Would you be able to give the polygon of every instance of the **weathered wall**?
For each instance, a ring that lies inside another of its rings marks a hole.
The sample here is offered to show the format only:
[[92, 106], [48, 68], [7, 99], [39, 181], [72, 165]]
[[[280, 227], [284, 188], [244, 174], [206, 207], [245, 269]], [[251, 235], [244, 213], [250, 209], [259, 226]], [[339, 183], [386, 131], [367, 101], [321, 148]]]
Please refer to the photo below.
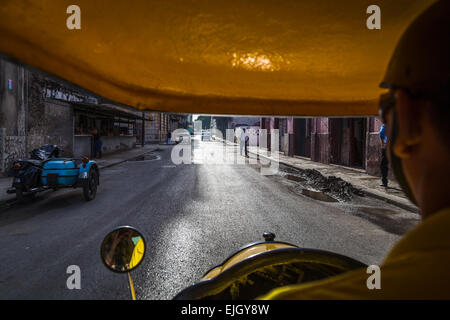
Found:
[[0, 169], [3, 174], [9, 169], [15, 159], [28, 157], [30, 151], [44, 144], [57, 144], [67, 152], [66, 156], [71, 156], [73, 147], [73, 111], [70, 104], [52, 99], [45, 98], [43, 92], [46, 82], [44, 76], [27, 70], [23, 67], [4, 60], [0, 59]]
[[19, 102], [19, 68], [15, 65], [4, 60], [0, 59], [0, 122], [0, 127], [6, 129], [5, 135], [10, 136], [18, 135], [17, 120], [17, 105]]
[[44, 144], [57, 144], [61, 149], [65, 151], [64, 156], [72, 156], [73, 148], [73, 107], [68, 103], [52, 99], [44, 98], [43, 91], [45, 84], [45, 80], [43, 76], [36, 74], [30, 74], [30, 96], [27, 129], [28, 132], [27, 147], [28, 152]]
[[76, 158], [80, 158], [84, 156], [91, 157], [92, 157], [92, 136], [90, 135], [78, 135], [74, 137], [74, 147], [73, 156]]
[[311, 160], [327, 164], [330, 163], [330, 150], [329, 135], [328, 118], [315, 118], [312, 123], [311, 142]]
[[28, 72], [22, 67], [7, 61], [0, 59], [0, 153], [0, 169], [3, 174], [8, 170], [14, 160], [26, 156], [26, 118], [28, 78]]
[[366, 170], [368, 174], [377, 176], [381, 176], [380, 166], [381, 160], [381, 145], [378, 132], [367, 132], [367, 138], [366, 147], [367, 152], [366, 163]]
[[134, 148], [136, 144], [136, 137], [134, 136], [103, 136], [105, 137], [101, 137], [101, 138], [103, 142], [102, 149], [102, 153], [106, 154], [130, 149]]
[[5, 172], [11, 167], [15, 159], [26, 157], [26, 155], [24, 152], [24, 147], [26, 143], [26, 136], [6, 136], [4, 140], [4, 166], [5, 164], [4, 170]]
[[[328, 164], [331, 163], [331, 147], [332, 142], [330, 130], [330, 118], [313, 118], [311, 122], [311, 143], [306, 146], [311, 151], [311, 160]], [[368, 174], [380, 177], [381, 145], [379, 137], [379, 132], [381, 125], [381, 121], [376, 117], [369, 117], [367, 121], [365, 153], [365, 168]], [[351, 161], [350, 157], [351, 153], [351, 135], [350, 128], [340, 126], [342, 137], [334, 142], [340, 144], [338, 149], [340, 164], [345, 165], [350, 165]], [[283, 141], [282, 149], [286, 155], [294, 156], [294, 150], [296, 146], [295, 137], [298, 133], [293, 124], [293, 118], [287, 118], [287, 133]], [[270, 129], [276, 127], [275, 117], [260, 118], [261, 128], [268, 129], [268, 139], [270, 139]], [[389, 171], [389, 179], [394, 179], [391, 168]], [[309, 126], [306, 131], [309, 132]]]
[[288, 133], [284, 133], [281, 140], [282, 141], [282, 145], [280, 147], [280, 151], [282, 151], [284, 155], [289, 155], [289, 143], [290, 135]]
[[351, 164], [350, 158], [351, 150], [351, 138], [352, 140], [351, 134], [350, 127], [345, 127], [343, 128], [342, 129], [342, 136], [340, 152], [340, 161], [342, 165], [346, 166], [350, 166]]
[[145, 143], [158, 143], [162, 142], [167, 141], [168, 125], [168, 117], [166, 114], [158, 112], [153, 112], [150, 117], [154, 120], [146, 122], [145, 137]]

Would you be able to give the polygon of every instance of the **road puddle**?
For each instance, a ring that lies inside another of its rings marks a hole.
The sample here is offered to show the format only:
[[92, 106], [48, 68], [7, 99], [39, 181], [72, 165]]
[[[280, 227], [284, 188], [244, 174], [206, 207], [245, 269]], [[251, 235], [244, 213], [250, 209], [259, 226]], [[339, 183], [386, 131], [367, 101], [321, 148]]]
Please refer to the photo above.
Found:
[[147, 154], [145, 154], [131, 160], [129, 161], [148, 161], [159, 160], [161, 159], [160, 155], [155, 154], [151, 153]]
[[315, 191], [306, 189], [302, 189], [301, 193], [304, 195], [316, 200], [327, 202], [339, 202], [338, 200], [324, 193], [319, 191]]
[[354, 215], [365, 219], [376, 225], [385, 231], [398, 235], [402, 235], [411, 230], [421, 220], [417, 217], [403, 217], [395, 216], [401, 212], [392, 209], [375, 207], [360, 207], [357, 211], [353, 213]]

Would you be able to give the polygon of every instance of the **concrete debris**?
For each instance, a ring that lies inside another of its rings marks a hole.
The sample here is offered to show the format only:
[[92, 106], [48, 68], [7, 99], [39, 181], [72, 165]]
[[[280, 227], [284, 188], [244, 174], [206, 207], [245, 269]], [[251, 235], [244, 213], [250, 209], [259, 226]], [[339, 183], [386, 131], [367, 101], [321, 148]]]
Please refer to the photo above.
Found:
[[[318, 171], [314, 169], [301, 169], [295, 170], [290, 168], [288, 171], [297, 174], [297, 179], [292, 178], [293, 175], [286, 175], [289, 180], [299, 181], [303, 185], [312, 188], [342, 201], [348, 201], [352, 200], [355, 195], [364, 196], [364, 192], [357, 188], [353, 187], [353, 185], [341, 179], [334, 176], [325, 177]], [[304, 181], [301, 181], [302, 177]]]

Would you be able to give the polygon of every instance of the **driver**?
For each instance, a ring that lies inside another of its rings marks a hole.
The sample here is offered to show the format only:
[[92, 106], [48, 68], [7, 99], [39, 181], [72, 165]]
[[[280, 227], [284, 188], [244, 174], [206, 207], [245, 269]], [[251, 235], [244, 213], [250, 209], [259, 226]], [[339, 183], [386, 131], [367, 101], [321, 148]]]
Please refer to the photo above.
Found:
[[392, 249], [380, 267], [380, 289], [368, 289], [367, 281], [371, 274], [364, 269], [350, 272], [320, 281], [277, 288], [260, 298], [265, 299], [450, 299], [450, 120], [450, 1], [443, 0], [433, 4], [409, 26], [399, 41], [391, 59], [381, 86], [390, 90], [380, 98], [380, 112], [387, 129], [388, 141], [386, 151], [393, 170], [406, 195], [420, 208], [422, 221], [417, 227], [405, 235]]

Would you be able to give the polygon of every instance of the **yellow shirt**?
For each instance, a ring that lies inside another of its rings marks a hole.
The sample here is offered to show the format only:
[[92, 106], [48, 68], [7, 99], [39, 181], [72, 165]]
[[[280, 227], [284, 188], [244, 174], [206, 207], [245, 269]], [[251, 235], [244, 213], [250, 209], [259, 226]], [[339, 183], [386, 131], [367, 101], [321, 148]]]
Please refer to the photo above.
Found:
[[258, 299], [396, 299], [450, 299], [450, 207], [439, 211], [426, 219], [408, 233], [396, 244], [380, 267], [381, 273], [381, 289], [375, 289], [369, 290], [367, 286], [367, 279], [372, 275], [365, 269], [361, 269], [323, 280], [304, 284], [285, 286], [273, 290]]

